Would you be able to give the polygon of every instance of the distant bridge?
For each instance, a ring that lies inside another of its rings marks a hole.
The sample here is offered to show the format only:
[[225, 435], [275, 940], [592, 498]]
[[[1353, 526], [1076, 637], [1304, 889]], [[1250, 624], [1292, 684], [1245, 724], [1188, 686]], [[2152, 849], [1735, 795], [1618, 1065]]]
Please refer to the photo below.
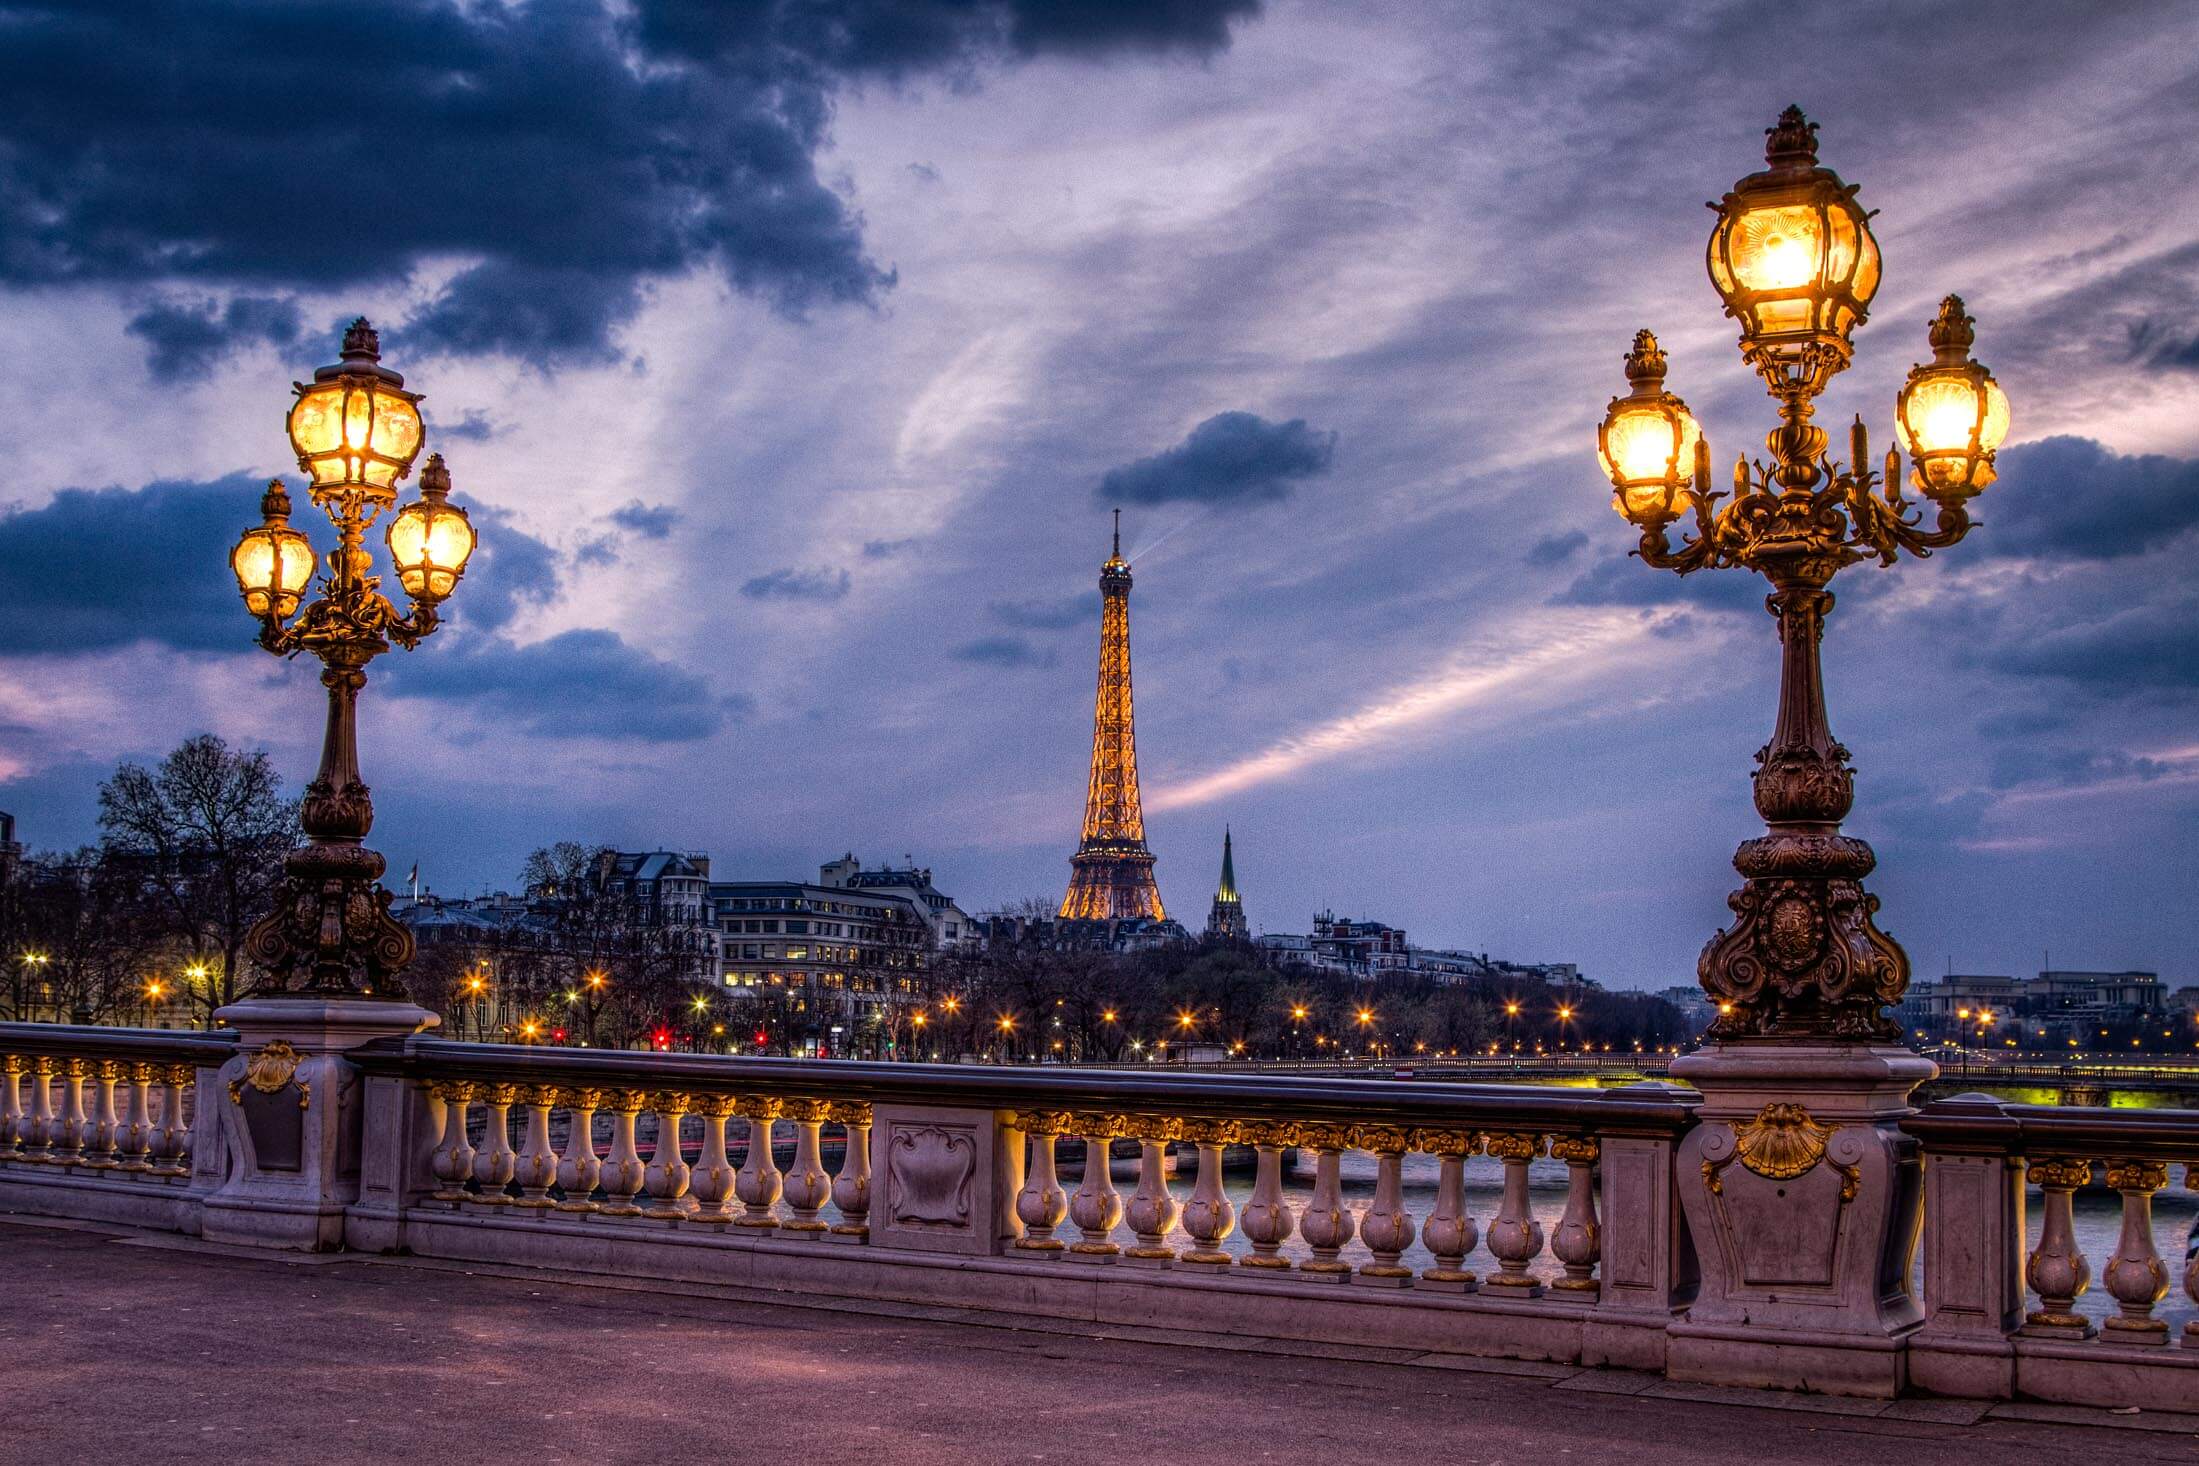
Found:
[[[2199, 1065], [2169, 1063], [2008, 1061], [1980, 1061], [1942, 1063], [1940, 1075], [1917, 1090], [1918, 1102], [1972, 1091], [2035, 1103], [2104, 1107], [2199, 1109]], [[1668, 1057], [1614, 1054], [1576, 1058], [1484, 1059], [1408, 1057], [1391, 1060], [1255, 1060], [1186, 1062], [1160, 1061], [1083, 1066], [1093, 1068], [1250, 1073], [1563, 1085], [1602, 1088], [1668, 1078]]]

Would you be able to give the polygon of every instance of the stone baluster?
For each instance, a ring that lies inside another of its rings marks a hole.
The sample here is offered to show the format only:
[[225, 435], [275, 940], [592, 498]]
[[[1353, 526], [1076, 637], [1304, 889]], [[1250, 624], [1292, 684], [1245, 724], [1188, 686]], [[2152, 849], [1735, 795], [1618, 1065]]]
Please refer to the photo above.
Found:
[[22, 1079], [27, 1066], [24, 1057], [10, 1054], [0, 1058], [0, 1160], [18, 1159], [22, 1156], [25, 1115], [22, 1100]]
[[473, 1199], [478, 1205], [503, 1206], [510, 1201], [505, 1189], [516, 1173], [517, 1156], [509, 1141], [509, 1111], [520, 1095], [518, 1085], [504, 1083], [486, 1085], [481, 1092], [485, 1118], [483, 1142], [475, 1157], [473, 1171], [479, 1192]]
[[151, 1064], [140, 1062], [128, 1065], [125, 1081], [123, 1113], [116, 1130], [116, 1156], [119, 1170], [142, 1174], [150, 1168], [149, 1157], [153, 1147], [152, 1092], [156, 1071]]
[[91, 1068], [87, 1060], [72, 1058], [64, 1061], [61, 1084], [62, 1106], [53, 1158], [56, 1162], [69, 1165], [81, 1164], [85, 1158], [86, 1147], [91, 1137], [91, 1121], [86, 1106], [86, 1090]]
[[[2199, 1309], [2199, 1252], [2188, 1252], [2185, 1271], [2185, 1290], [2195, 1307]], [[2186, 1349], [2199, 1350], [2199, 1314], [2185, 1324], [2183, 1342]], [[2199, 1161], [2186, 1162], [2185, 1189], [2199, 1193]]]
[[744, 1208], [734, 1224], [761, 1232], [778, 1227], [773, 1208], [783, 1191], [783, 1178], [774, 1158], [772, 1143], [773, 1124], [781, 1110], [781, 1101], [767, 1097], [751, 1097], [741, 1106], [748, 1123], [747, 1154], [736, 1176], [736, 1194]]
[[1601, 1252], [1601, 1233], [1595, 1199], [1595, 1167], [1600, 1152], [1597, 1139], [1586, 1137], [1556, 1137], [1551, 1141], [1550, 1154], [1568, 1165], [1568, 1189], [1565, 1209], [1550, 1242], [1551, 1250], [1563, 1266], [1563, 1276], [1554, 1283], [1555, 1297], [1593, 1303], [1601, 1287], [1595, 1275]]
[[555, 1210], [583, 1214], [595, 1212], [599, 1206], [592, 1198], [600, 1180], [602, 1165], [594, 1147], [593, 1131], [595, 1114], [602, 1101], [602, 1091], [596, 1088], [580, 1087], [561, 1091], [568, 1113], [569, 1132], [566, 1148], [559, 1158], [556, 1170], [557, 1185], [563, 1196], [555, 1205]]
[[1028, 1137], [1029, 1159], [1025, 1180], [1016, 1197], [1016, 1213], [1026, 1232], [1013, 1244], [1020, 1250], [1047, 1253], [1063, 1251], [1064, 1244], [1052, 1234], [1067, 1215], [1068, 1199], [1056, 1176], [1055, 1152], [1057, 1137], [1069, 1127], [1071, 1117], [1061, 1112], [1026, 1112], [1017, 1117], [1018, 1125]]
[[1235, 1228], [1235, 1209], [1224, 1191], [1222, 1175], [1222, 1147], [1237, 1141], [1241, 1129], [1236, 1121], [1209, 1119], [1186, 1120], [1183, 1139], [1197, 1148], [1197, 1168], [1192, 1191], [1184, 1206], [1182, 1224], [1196, 1245], [1178, 1259], [1179, 1265], [1217, 1269], [1231, 1266], [1235, 1259], [1220, 1245]]
[[1269, 1270], [1289, 1269], [1289, 1260], [1281, 1257], [1278, 1250], [1294, 1229], [1294, 1216], [1281, 1188], [1281, 1163], [1284, 1150], [1298, 1142], [1298, 1127], [1287, 1122], [1261, 1121], [1243, 1126], [1244, 1140], [1254, 1146], [1256, 1159], [1254, 1186], [1238, 1222], [1251, 1245], [1251, 1253], [1239, 1260], [1243, 1266]]
[[97, 1061], [88, 1080], [89, 1133], [85, 1166], [96, 1169], [114, 1169], [118, 1164], [113, 1155], [119, 1121], [116, 1106], [116, 1085], [126, 1077], [122, 1064], [112, 1060]]
[[477, 1085], [462, 1081], [437, 1081], [431, 1090], [444, 1106], [442, 1131], [437, 1145], [431, 1154], [429, 1167], [439, 1183], [432, 1199], [455, 1206], [467, 1198], [466, 1186], [472, 1175], [476, 1152], [467, 1137], [467, 1123], [470, 1106], [477, 1093]]
[[1081, 1111], [1073, 1117], [1071, 1133], [1081, 1137], [1084, 1145], [1084, 1170], [1078, 1188], [1070, 1197], [1068, 1218], [1079, 1229], [1080, 1239], [1068, 1248], [1069, 1259], [1112, 1265], [1119, 1259], [1120, 1247], [1111, 1237], [1124, 1212], [1124, 1203], [1111, 1177], [1111, 1149], [1113, 1138], [1128, 1129], [1127, 1115]]
[[1298, 1229], [1310, 1247], [1312, 1258], [1299, 1266], [1299, 1274], [1315, 1282], [1345, 1282], [1352, 1274], [1352, 1265], [1340, 1259], [1340, 1250], [1351, 1242], [1357, 1226], [1354, 1215], [1343, 1199], [1340, 1177], [1341, 1152], [1350, 1144], [1348, 1127], [1318, 1123], [1301, 1128], [1302, 1148], [1313, 1151], [1316, 1175], [1312, 1193], [1298, 1218]]
[[692, 1105], [701, 1120], [702, 1132], [698, 1158], [690, 1170], [689, 1185], [696, 1209], [687, 1216], [688, 1221], [721, 1226], [733, 1221], [730, 1205], [736, 1176], [727, 1154], [726, 1126], [736, 1107], [736, 1098], [728, 1094], [705, 1094], [694, 1097]]
[[196, 1075], [192, 1065], [166, 1065], [161, 1072], [161, 1111], [153, 1151], [152, 1174], [181, 1179], [188, 1177], [192, 1150], [192, 1132], [184, 1113], [185, 1088], [194, 1085]]
[[551, 1188], [557, 1180], [558, 1158], [550, 1143], [549, 1132], [551, 1111], [560, 1099], [558, 1088], [550, 1085], [530, 1085], [522, 1089], [519, 1099], [524, 1108], [524, 1129], [522, 1146], [518, 1154], [513, 1177], [521, 1191], [514, 1205], [537, 1210], [552, 1208]]
[[1415, 1286], [1423, 1290], [1456, 1293], [1470, 1292], [1479, 1282], [1475, 1273], [1465, 1268], [1465, 1260], [1479, 1242], [1478, 1229], [1467, 1208], [1464, 1183], [1464, 1160], [1477, 1150], [1478, 1137], [1471, 1132], [1420, 1129], [1414, 1132], [1413, 1148], [1438, 1158], [1439, 1170], [1435, 1206], [1422, 1230], [1422, 1240], [1433, 1255], [1434, 1266], [1422, 1271]]
[[2112, 1157], [2106, 1164], [2105, 1180], [2122, 1198], [2122, 1224], [2118, 1244], [2103, 1273], [2104, 1287], [2118, 1300], [2119, 1314], [2106, 1320], [2104, 1339], [2118, 1344], [2152, 1346], [2168, 1343], [2168, 1323], [2153, 1316], [2153, 1311], [2169, 1289], [2169, 1275], [2153, 1238], [2153, 1195], [2167, 1184], [2167, 1166], [2160, 1162]]
[[1356, 1283], [1394, 1287], [1409, 1286], [1414, 1272], [1401, 1264], [1402, 1253], [1411, 1245], [1416, 1234], [1414, 1219], [1406, 1208], [1402, 1196], [1402, 1160], [1411, 1138], [1401, 1127], [1379, 1125], [1355, 1126], [1352, 1135], [1353, 1146], [1374, 1155], [1377, 1165], [1376, 1194], [1360, 1221], [1361, 1236], [1373, 1256], [1370, 1262], [1361, 1265], [1353, 1279]]
[[1157, 1116], [1142, 1115], [1131, 1118], [1130, 1129], [1141, 1143], [1138, 1183], [1127, 1204], [1125, 1215], [1136, 1241], [1123, 1255], [1125, 1263], [1152, 1268], [1166, 1268], [1176, 1255], [1165, 1239], [1180, 1217], [1181, 1208], [1169, 1185], [1166, 1146], [1181, 1134], [1178, 1122]]
[[53, 1160], [53, 1145], [58, 1132], [58, 1121], [53, 1102], [53, 1078], [57, 1062], [50, 1057], [40, 1056], [32, 1060], [29, 1080], [30, 1102], [26, 1136], [25, 1159], [42, 1163]]
[[832, 1199], [842, 1218], [829, 1230], [831, 1238], [859, 1243], [869, 1236], [867, 1217], [871, 1202], [871, 1167], [870, 1142], [873, 1114], [870, 1104], [859, 1102], [837, 1102], [830, 1106], [829, 1118], [844, 1127], [846, 1142], [842, 1167], [833, 1182]]
[[828, 1103], [814, 1099], [797, 1099], [784, 1102], [783, 1114], [795, 1129], [796, 1147], [790, 1170], [785, 1173], [783, 1189], [788, 1216], [780, 1222], [781, 1231], [809, 1235], [826, 1232], [829, 1226], [818, 1214], [831, 1197], [832, 1178], [821, 1164], [821, 1127], [828, 1114]]
[[1542, 1136], [1536, 1134], [1504, 1133], [1488, 1136], [1488, 1153], [1504, 1162], [1503, 1189], [1498, 1213], [1488, 1226], [1488, 1248], [1499, 1264], [1499, 1271], [1485, 1280], [1484, 1287], [1511, 1297], [1538, 1297], [1542, 1291], [1541, 1281], [1527, 1271], [1528, 1264], [1543, 1251], [1545, 1238], [1541, 1224], [1533, 1217], [1528, 1192], [1528, 1164], [1543, 1152]]
[[643, 1215], [655, 1220], [676, 1222], [686, 1218], [689, 1206], [683, 1204], [692, 1174], [682, 1152], [680, 1129], [692, 1103], [689, 1096], [679, 1091], [656, 1091], [649, 1097], [656, 1124], [656, 1136], [651, 1157], [644, 1170], [644, 1188], [651, 1201]]
[[2025, 1275], [2029, 1287], [2039, 1295], [2041, 1308], [2029, 1313], [2021, 1332], [2036, 1337], [2089, 1338], [2095, 1333], [2092, 1323], [2074, 1312], [2074, 1301], [2090, 1287], [2091, 1268], [2075, 1237], [2073, 1221], [2073, 1194], [2091, 1179], [2092, 1162], [2073, 1158], [2045, 1158], [2028, 1166], [2025, 1180], [2042, 1188], [2044, 1200], [2041, 1240], [2026, 1262]]
[[600, 1182], [606, 1198], [597, 1209], [600, 1216], [633, 1217], [642, 1215], [642, 1208], [634, 1201], [644, 1185], [644, 1167], [636, 1147], [636, 1127], [638, 1115], [647, 1103], [647, 1096], [641, 1091], [622, 1089], [610, 1092], [608, 1099], [613, 1118], [611, 1148], [601, 1165]]

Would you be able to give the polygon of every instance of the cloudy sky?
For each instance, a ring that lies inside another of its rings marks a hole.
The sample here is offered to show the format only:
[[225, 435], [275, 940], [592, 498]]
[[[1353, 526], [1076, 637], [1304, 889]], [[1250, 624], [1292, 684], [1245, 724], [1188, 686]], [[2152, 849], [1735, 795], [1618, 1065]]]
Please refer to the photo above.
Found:
[[1631, 332], [1656, 327], [1721, 460], [1756, 444], [1772, 419], [1701, 271], [1707, 200], [1759, 165], [1762, 128], [1791, 100], [1821, 121], [1823, 154], [1877, 210], [1887, 281], [1821, 420], [1863, 412], [1886, 442], [1892, 397], [1942, 292], [1964, 294], [2016, 422], [1972, 540], [1934, 560], [1845, 573], [1827, 645], [1834, 722], [1860, 772], [1854, 831], [1879, 845], [1883, 920], [1925, 972], [2140, 966], [2199, 980], [2199, 58], [2199, 13], [2187, 6], [1611, 4], [1587, 22], [1565, 7], [1212, 0], [800, 0], [52, 6], [0, 8], [0, 799], [37, 847], [91, 839], [97, 780], [205, 728], [270, 750], [300, 784], [317, 752], [319, 690], [308, 669], [259, 654], [222, 561], [284, 457], [288, 383], [331, 358], [342, 321], [364, 311], [425, 407], [484, 546], [432, 643], [378, 662], [362, 716], [380, 849], [448, 895], [511, 884], [527, 848], [557, 838], [708, 849], [723, 873], [786, 877], [842, 852], [927, 863], [967, 907], [1061, 892], [1081, 812], [1108, 508], [1125, 508], [1142, 769], [1164, 898], [1201, 921], [1227, 821], [1255, 929], [1301, 931], [1320, 907], [1392, 921], [1424, 941], [1581, 966], [1617, 985], [1682, 983], [1725, 908], [1731, 847], [1755, 828], [1746, 775], [1770, 722], [1776, 647], [1758, 583], [1736, 571], [1679, 579], [1633, 562], [1591, 450]]

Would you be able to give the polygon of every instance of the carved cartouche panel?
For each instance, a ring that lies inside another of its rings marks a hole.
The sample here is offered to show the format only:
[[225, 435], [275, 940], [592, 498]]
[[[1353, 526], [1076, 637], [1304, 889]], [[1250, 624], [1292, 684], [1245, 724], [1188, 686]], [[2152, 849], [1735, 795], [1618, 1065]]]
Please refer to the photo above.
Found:
[[972, 1224], [973, 1190], [977, 1161], [975, 1132], [966, 1127], [926, 1124], [895, 1127], [887, 1151], [888, 1190], [892, 1218], [895, 1224], [965, 1228]]

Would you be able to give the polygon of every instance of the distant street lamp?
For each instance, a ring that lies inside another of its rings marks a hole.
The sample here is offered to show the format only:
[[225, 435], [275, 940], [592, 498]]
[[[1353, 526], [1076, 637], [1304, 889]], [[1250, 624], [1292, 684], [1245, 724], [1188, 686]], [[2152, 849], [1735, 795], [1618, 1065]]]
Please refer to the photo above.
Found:
[[[1731, 499], [1712, 488], [1710, 450], [1681, 399], [1664, 390], [1667, 360], [1650, 331], [1639, 332], [1625, 362], [1631, 393], [1612, 401], [1597, 438], [1618, 511], [1640, 530], [1639, 554], [1651, 565], [1685, 574], [1708, 567], [1739, 567], [1765, 575], [1783, 647], [1778, 723], [1754, 774], [1755, 801], [1769, 832], [1740, 846], [1734, 862], [1747, 884], [1730, 898], [1737, 919], [1705, 947], [1698, 976], [1720, 1011], [1709, 1036], [1899, 1040], [1901, 1030], [1881, 1010], [1900, 1001], [1910, 978], [1906, 953], [1872, 922], [1879, 903], [1860, 884], [1876, 863], [1868, 843], [1837, 832], [1853, 801], [1853, 769], [1828, 728], [1818, 650], [1836, 572], [1865, 558], [1891, 565], [1903, 550], [1921, 558], [1961, 540], [1970, 527], [1967, 502], [1994, 480], [1994, 452], [2009, 431], [2009, 401], [1985, 368], [1969, 359], [1974, 324], [1955, 295], [1946, 297], [1928, 333], [1934, 361], [1912, 369], [1896, 400], [1896, 433], [1910, 457], [1909, 481], [1938, 511], [1929, 531], [1901, 491], [1901, 452], [1888, 452], [1882, 474], [1873, 473], [1862, 420], [1853, 423], [1845, 466], [1827, 457], [1827, 432], [1811, 423], [1814, 400], [1851, 358], [1850, 337], [1880, 284], [1880, 254], [1854, 189], [1816, 162], [1816, 127], [1791, 106], [1768, 132], [1767, 169], [1740, 180], [1720, 203], [1707, 257], [1712, 282], [1741, 328], [1740, 352], [1778, 402], [1782, 424], [1767, 436], [1770, 463], [1737, 462]], [[1668, 534], [1685, 511], [1693, 523], [1676, 550]]]
[[249, 611], [261, 621], [260, 645], [277, 656], [310, 653], [323, 663], [329, 706], [320, 767], [302, 802], [302, 826], [311, 842], [285, 859], [286, 883], [271, 914], [252, 927], [244, 947], [274, 989], [401, 999], [393, 979], [413, 957], [413, 935], [387, 914], [392, 895], [378, 884], [386, 861], [363, 846], [374, 812], [358, 766], [355, 707], [367, 665], [393, 642], [409, 650], [437, 629], [437, 606], [455, 588], [475, 544], [465, 511], [447, 503], [451, 478], [436, 454], [421, 473], [422, 498], [398, 510], [384, 534], [390, 557], [412, 607], [403, 617], [380, 592], [363, 536], [395, 499], [423, 440], [417, 394], [405, 392], [401, 375], [380, 365], [378, 336], [362, 317], [344, 335], [340, 362], [316, 370], [312, 384], [298, 384], [288, 420], [290, 440], [313, 502], [330, 516], [340, 540], [327, 557], [319, 596], [301, 608], [316, 558], [306, 535], [290, 526], [291, 500], [280, 479], [270, 483], [262, 501], [263, 523], [242, 535], [230, 562]]

